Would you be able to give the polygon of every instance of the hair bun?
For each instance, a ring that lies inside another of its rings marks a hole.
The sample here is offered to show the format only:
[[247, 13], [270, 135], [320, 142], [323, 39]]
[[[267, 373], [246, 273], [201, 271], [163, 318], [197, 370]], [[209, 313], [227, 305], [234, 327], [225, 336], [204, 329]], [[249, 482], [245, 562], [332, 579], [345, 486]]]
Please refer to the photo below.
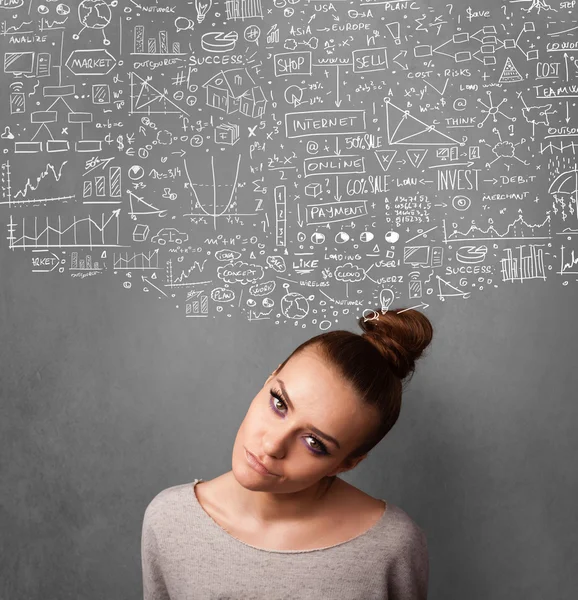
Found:
[[384, 313], [379, 309], [373, 309], [378, 316], [374, 320], [361, 316], [358, 322], [364, 332], [361, 336], [373, 344], [388, 361], [392, 370], [400, 379], [404, 379], [415, 371], [415, 363], [432, 340], [433, 332], [432, 324], [425, 315], [414, 309], [390, 309]]

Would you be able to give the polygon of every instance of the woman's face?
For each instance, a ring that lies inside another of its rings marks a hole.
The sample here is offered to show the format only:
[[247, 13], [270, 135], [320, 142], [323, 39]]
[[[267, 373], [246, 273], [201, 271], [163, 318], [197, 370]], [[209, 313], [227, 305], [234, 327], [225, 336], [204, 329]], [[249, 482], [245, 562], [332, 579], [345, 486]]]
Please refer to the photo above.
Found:
[[[314, 349], [308, 348], [290, 359], [279, 373], [273, 373], [253, 400], [236, 436], [232, 457], [232, 468], [236, 479], [245, 487], [252, 490], [294, 492], [316, 484], [323, 478], [353, 468], [364, 456], [348, 463], [342, 462], [366, 437], [375, 425], [375, 412], [369, 408], [362, 406], [352, 390], [321, 357]], [[245, 450], [253, 454], [269, 471], [277, 476], [263, 475], [254, 470], [247, 461]]]

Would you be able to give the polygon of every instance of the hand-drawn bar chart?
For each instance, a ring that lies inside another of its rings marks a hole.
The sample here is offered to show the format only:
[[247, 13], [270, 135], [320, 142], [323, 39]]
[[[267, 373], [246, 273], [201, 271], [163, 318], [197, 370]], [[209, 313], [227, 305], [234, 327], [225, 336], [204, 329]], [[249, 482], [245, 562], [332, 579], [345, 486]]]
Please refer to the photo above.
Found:
[[546, 279], [544, 265], [543, 250], [535, 245], [528, 245], [529, 250], [525, 256], [522, 250], [527, 247], [522, 245], [518, 247], [519, 251], [519, 258], [514, 257], [512, 249], [508, 248], [504, 249], [508, 257], [501, 259], [503, 281], [507, 281], [511, 282], [518, 281], [523, 281], [531, 279]]
[[157, 37], [146, 37], [145, 27], [141, 25], [135, 25], [133, 35], [134, 48], [133, 55], [168, 55], [181, 54], [180, 42], [173, 42], [169, 51], [169, 41], [167, 31], [159, 31]]

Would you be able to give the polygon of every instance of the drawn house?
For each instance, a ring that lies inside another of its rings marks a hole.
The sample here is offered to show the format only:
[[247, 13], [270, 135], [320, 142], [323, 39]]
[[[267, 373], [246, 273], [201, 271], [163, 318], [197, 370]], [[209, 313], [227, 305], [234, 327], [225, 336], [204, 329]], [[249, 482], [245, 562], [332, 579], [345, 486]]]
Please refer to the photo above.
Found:
[[238, 68], [219, 72], [202, 86], [207, 89], [207, 105], [230, 114], [238, 111], [242, 114], [254, 118], [259, 118], [264, 114], [267, 101], [260, 86], [255, 85], [255, 82], [245, 68]]

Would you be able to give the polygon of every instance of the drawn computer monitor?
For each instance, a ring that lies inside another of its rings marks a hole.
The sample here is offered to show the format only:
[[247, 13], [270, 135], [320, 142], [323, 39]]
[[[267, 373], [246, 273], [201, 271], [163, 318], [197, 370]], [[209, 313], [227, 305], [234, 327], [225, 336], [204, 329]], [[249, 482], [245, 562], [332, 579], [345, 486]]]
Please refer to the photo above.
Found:
[[4, 56], [4, 72], [13, 74], [24, 73], [33, 73], [35, 52], [6, 52]]

